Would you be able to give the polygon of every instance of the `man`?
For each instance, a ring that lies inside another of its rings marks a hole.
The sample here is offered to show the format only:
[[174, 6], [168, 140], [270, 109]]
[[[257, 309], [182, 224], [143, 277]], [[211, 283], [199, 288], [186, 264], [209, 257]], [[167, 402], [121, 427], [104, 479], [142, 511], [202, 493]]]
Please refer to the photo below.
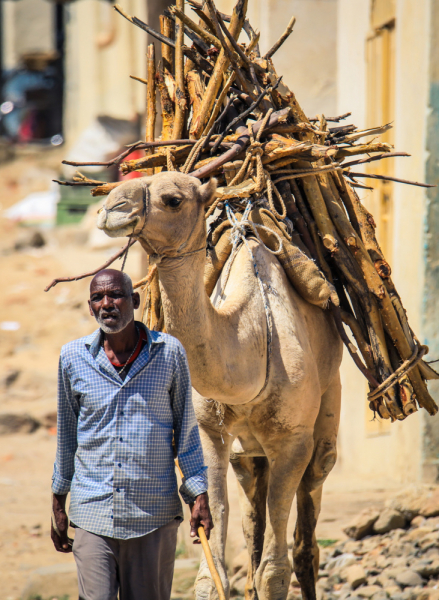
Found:
[[[133, 293], [131, 278], [119, 271], [107, 269], [98, 273], [91, 282], [89, 308], [101, 328], [90, 335], [62, 347], [59, 370], [57, 453], [52, 482], [53, 500], [52, 539], [57, 551], [67, 553], [73, 551], [78, 571], [79, 596], [81, 600], [116, 600], [119, 591], [121, 600], [165, 600], [170, 598], [178, 526], [182, 519], [182, 507], [178, 496], [174, 462], [173, 442], [184, 477], [180, 492], [185, 502], [191, 504], [191, 536], [195, 538], [198, 526], [203, 525], [208, 538], [213, 526], [208, 503], [206, 470], [191, 398], [191, 385], [185, 351], [176, 339], [166, 334], [150, 331], [141, 323], [134, 321], [134, 310], [140, 306], [139, 293]], [[69, 520], [75, 531], [74, 544], [68, 536], [68, 519], [65, 508], [67, 493], [71, 492]]]

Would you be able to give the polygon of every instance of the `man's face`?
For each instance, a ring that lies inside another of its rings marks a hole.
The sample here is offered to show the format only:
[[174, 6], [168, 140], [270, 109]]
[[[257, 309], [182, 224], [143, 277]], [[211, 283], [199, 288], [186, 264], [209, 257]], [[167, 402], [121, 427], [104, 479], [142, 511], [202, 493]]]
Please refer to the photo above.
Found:
[[138, 308], [140, 301], [139, 294], [135, 293], [131, 294], [127, 291], [121, 278], [107, 274], [103, 274], [93, 280], [90, 290], [90, 298], [89, 302], [90, 314], [95, 317], [101, 329], [106, 333], [117, 333], [123, 330], [134, 319], [134, 309]]

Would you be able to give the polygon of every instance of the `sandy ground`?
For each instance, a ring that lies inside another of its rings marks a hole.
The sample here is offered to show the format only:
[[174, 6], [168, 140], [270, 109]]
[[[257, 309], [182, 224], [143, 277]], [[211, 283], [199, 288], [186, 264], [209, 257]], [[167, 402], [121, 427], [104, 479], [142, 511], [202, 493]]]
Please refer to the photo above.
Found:
[[[48, 293], [44, 293], [44, 288], [55, 276], [74, 275], [100, 265], [123, 244], [118, 241], [112, 248], [90, 249], [87, 229], [80, 226], [63, 228], [46, 232], [47, 245], [40, 249], [13, 250], [15, 242], [26, 233], [23, 229], [0, 217], [0, 253], [2, 292], [0, 296], [0, 321], [16, 321], [21, 325], [17, 331], [0, 331], [0, 414], [30, 415], [44, 424], [35, 433], [0, 434], [0, 600], [18, 600], [33, 581], [36, 585], [46, 577], [60, 587], [50, 595], [71, 594], [74, 578], [73, 557], [55, 553], [49, 538], [50, 482], [56, 442], [53, 419], [56, 408], [56, 379], [59, 350], [64, 343], [93, 331], [96, 326], [86, 307], [88, 280], [59, 285]], [[317, 531], [319, 539], [341, 539], [343, 526], [361, 509], [372, 504], [380, 506], [392, 491], [384, 482], [340, 481], [335, 472], [328, 482], [325, 490], [323, 508]], [[33, 151], [22, 152], [19, 160], [0, 166], [0, 186], [1, 210], [5, 209], [31, 192], [47, 189], [50, 180], [55, 177], [63, 152], [58, 149], [47, 152]], [[198, 550], [188, 550], [187, 522], [182, 527], [179, 544], [180, 555], [174, 588], [174, 598], [186, 598], [193, 579]], [[234, 476], [230, 473], [230, 503], [233, 508], [230, 519], [227, 557], [230, 564], [244, 546]], [[126, 269], [135, 281], [141, 276], [141, 251], [132, 248]], [[292, 537], [294, 526], [294, 510], [289, 525], [288, 538]]]

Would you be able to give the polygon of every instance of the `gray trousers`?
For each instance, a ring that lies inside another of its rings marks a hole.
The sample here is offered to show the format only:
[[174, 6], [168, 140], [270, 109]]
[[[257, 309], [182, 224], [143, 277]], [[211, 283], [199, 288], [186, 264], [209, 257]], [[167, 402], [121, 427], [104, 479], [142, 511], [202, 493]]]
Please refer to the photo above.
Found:
[[76, 528], [73, 548], [73, 552], [77, 567], [78, 575], [79, 600], [117, 600], [118, 594], [120, 600], [170, 600], [179, 520], [175, 519], [166, 525], [144, 536], [125, 540], [120, 540], [98, 535]]

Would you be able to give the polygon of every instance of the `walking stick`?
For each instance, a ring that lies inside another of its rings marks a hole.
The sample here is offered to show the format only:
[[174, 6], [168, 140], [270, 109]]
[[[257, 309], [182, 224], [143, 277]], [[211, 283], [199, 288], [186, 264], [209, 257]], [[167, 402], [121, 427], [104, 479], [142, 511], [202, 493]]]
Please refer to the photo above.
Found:
[[[204, 526], [200, 526], [197, 531], [198, 536], [200, 540], [212, 578], [215, 584], [218, 594], [220, 600], [226, 600], [226, 598], [223, 587], [221, 579], [215, 565], [209, 543], [204, 530]], [[180, 468], [177, 459], [176, 461], [176, 465], [179, 471], [181, 478], [183, 479], [183, 474]]]

